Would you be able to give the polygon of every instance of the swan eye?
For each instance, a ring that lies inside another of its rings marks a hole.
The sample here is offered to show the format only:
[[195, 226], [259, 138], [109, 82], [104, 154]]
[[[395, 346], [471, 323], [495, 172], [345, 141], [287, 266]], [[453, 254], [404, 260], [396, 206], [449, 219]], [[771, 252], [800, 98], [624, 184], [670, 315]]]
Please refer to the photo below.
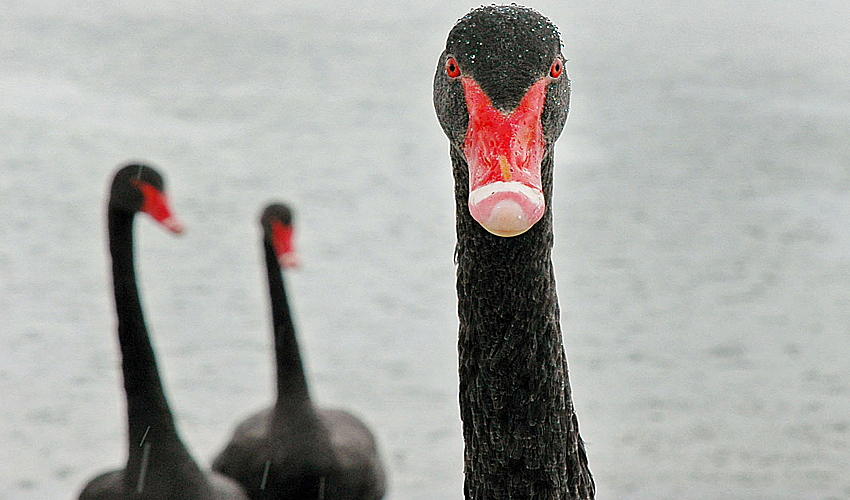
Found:
[[446, 61], [445, 67], [447, 76], [451, 78], [457, 78], [460, 74], [460, 69], [454, 57], [449, 57]]
[[556, 59], [552, 64], [550, 71], [550, 76], [555, 79], [559, 78], [563, 71], [563, 64], [560, 59]]

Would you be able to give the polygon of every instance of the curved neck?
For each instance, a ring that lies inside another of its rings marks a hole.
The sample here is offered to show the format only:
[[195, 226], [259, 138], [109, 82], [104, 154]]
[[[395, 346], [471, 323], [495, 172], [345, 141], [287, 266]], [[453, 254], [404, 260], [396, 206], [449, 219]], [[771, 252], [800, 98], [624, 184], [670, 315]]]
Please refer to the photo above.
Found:
[[508, 239], [489, 234], [470, 216], [466, 203], [468, 182], [463, 178], [466, 166], [463, 156], [452, 150], [456, 180], [457, 220], [457, 292], [458, 296], [460, 404], [465, 446], [465, 494], [467, 499], [592, 499], [594, 488], [571, 399], [566, 358], [563, 347], [551, 254], [552, 241], [551, 183], [552, 151], [544, 159], [544, 191], [546, 211], [542, 219], [524, 234]]
[[276, 255], [270, 242], [265, 239], [263, 241], [267, 272], [272, 315], [277, 377], [277, 396], [276, 409], [289, 408], [295, 406], [300, 406], [309, 401], [309, 394], [305, 375], [296, 337], [294, 325], [288, 304], [281, 269]]
[[142, 467], [145, 443], [162, 453], [169, 451], [181, 454], [185, 452], [177, 434], [172, 414], [167, 403], [157, 368], [155, 357], [145, 324], [138, 292], [134, 267], [132, 227], [134, 216], [109, 209], [108, 217], [109, 247], [112, 260], [112, 273], [115, 303], [118, 321], [118, 335], [122, 358], [123, 379], [127, 402], [128, 433], [129, 437], [128, 480], [134, 478]]

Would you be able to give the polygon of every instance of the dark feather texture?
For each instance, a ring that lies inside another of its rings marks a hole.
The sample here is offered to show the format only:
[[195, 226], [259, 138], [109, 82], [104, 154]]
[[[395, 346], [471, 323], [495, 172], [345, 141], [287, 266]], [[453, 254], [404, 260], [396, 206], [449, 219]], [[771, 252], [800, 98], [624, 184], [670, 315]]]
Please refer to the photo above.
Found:
[[457, 244], [456, 248], [459, 339], [460, 402], [465, 446], [465, 494], [467, 499], [592, 499], [596, 493], [572, 403], [566, 358], [563, 347], [553, 267], [551, 259], [553, 146], [565, 123], [569, 104], [569, 81], [566, 74], [549, 81], [542, 118], [545, 146], [541, 172], [546, 211], [541, 219], [525, 233], [507, 238], [491, 235], [468, 213], [469, 175], [463, 145], [468, 119], [461, 81], [448, 77], [444, 68], [447, 57], [454, 57], [464, 75], [475, 80], [501, 112], [511, 112], [531, 85], [548, 74], [554, 58], [562, 57], [560, 35], [552, 22], [533, 10], [513, 5], [479, 7], [461, 19], [451, 31], [437, 67], [434, 85], [434, 104], [440, 122], [449, 139], [455, 182]]

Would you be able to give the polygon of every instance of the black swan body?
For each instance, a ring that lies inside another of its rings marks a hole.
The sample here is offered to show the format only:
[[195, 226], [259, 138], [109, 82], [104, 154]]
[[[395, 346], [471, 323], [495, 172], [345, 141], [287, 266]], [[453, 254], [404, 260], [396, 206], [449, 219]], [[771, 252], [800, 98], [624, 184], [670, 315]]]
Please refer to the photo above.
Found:
[[572, 402], [550, 251], [553, 241], [551, 205], [554, 143], [566, 122], [570, 92], [558, 30], [547, 18], [524, 6], [493, 6], [478, 7], [459, 20], [449, 34], [445, 50], [440, 57], [434, 82], [434, 104], [441, 126], [449, 139], [455, 184], [457, 244], [456, 249], [459, 328], [459, 396], [465, 447], [465, 498], [478, 500], [539, 499], [592, 499], [596, 493]]
[[117, 171], [112, 182], [108, 207], [108, 226], [109, 248], [112, 261], [112, 273], [124, 385], [127, 403], [129, 457], [125, 468], [99, 475], [88, 483], [79, 496], [80, 500], [136, 499], [143, 500], [247, 500], [242, 488], [229, 478], [201, 470], [179, 438], [173, 417], [166, 399], [158, 372], [155, 357], [145, 324], [136, 282], [133, 252], [133, 222], [137, 212], [145, 212], [174, 233], [180, 233], [183, 227], [171, 215], [163, 189], [163, 179], [157, 171], [146, 165], [130, 164]]
[[264, 209], [260, 218], [271, 305], [277, 377], [277, 399], [274, 405], [251, 416], [237, 427], [230, 442], [213, 462], [214, 470], [233, 478], [245, 488], [251, 499], [327, 499], [376, 500], [384, 497], [385, 477], [373, 435], [361, 421], [345, 411], [318, 409], [311, 402], [285, 290], [281, 266], [289, 267], [297, 260], [292, 249], [292, 215], [289, 208], [281, 204], [273, 204]]

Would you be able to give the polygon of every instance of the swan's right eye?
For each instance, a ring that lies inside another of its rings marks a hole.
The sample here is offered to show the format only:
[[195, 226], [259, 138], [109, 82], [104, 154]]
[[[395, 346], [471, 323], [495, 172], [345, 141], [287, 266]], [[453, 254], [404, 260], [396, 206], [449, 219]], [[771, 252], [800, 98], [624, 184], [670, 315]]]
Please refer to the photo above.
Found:
[[550, 70], [550, 76], [554, 79], [559, 78], [563, 70], [563, 64], [560, 59], [561, 58], [556, 58], [552, 64]]
[[460, 74], [460, 69], [454, 57], [449, 57], [446, 61], [446, 65], [445, 67], [447, 76], [451, 78], [457, 78]]

